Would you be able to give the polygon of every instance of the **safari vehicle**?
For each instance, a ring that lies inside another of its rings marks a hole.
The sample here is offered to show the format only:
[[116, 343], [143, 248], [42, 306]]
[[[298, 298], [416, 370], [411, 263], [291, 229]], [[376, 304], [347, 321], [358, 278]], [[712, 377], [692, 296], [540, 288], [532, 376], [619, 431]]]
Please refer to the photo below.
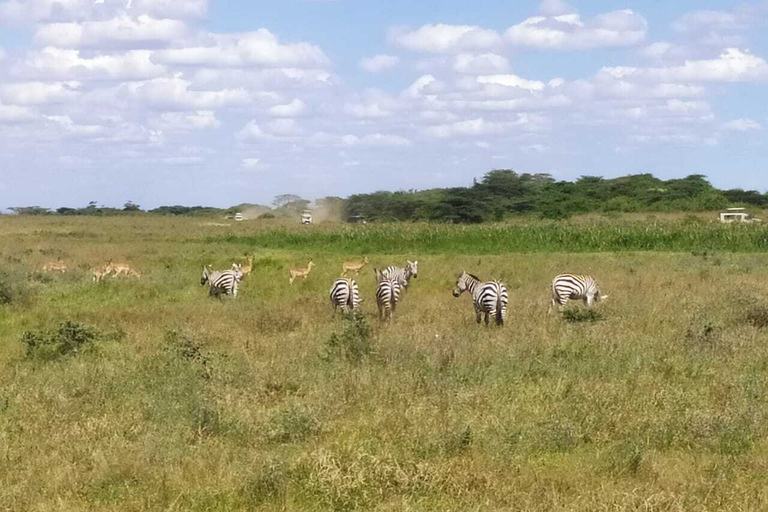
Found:
[[746, 208], [728, 208], [726, 212], [720, 213], [720, 223], [746, 223], [761, 222], [761, 220], [757, 218], [751, 216], [746, 212]]
[[310, 210], [304, 210], [301, 216], [301, 223], [304, 225], [311, 225], [313, 222], [312, 215]]

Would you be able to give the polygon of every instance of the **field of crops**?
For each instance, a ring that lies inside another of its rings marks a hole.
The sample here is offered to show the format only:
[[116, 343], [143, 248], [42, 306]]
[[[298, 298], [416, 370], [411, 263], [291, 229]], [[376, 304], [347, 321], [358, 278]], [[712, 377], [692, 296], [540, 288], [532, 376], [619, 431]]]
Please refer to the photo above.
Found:
[[[323, 225], [304, 228], [265, 223], [173, 218], [46, 218], [0, 217], [0, 511], [456, 510], [609, 511], [622, 510], [759, 510], [768, 508], [768, 228], [758, 226], [723, 226], [695, 220], [604, 220], [476, 226], [408, 225]], [[450, 295], [456, 278], [463, 269], [507, 283], [511, 301], [504, 328], [476, 326], [470, 298]], [[563, 316], [546, 316], [551, 278], [564, 271], [593, 274], [611, 298], [588, 315], [575, 309]], [[390, 324], [377, 321], [372, 268], [404, 262], [419, 259], [419, 271]], [[343, 262], [365, 257], [371, 262], [360, 274], [364, 319], [355, 322], [332, 315], [327, 293]], [[254, 253], [254, 273], [242, 282], [238, 300], [209, 298], [199, 279], [203, 263], [224, 269]], [[110, 259], [133, 264], [142, 276], [93, 282], [88, 271]], [[307, 280], [288, 285], [288, 269], [305, 266], [310, 257], [316, 265]], [[60, 259], [70, 268], [66, 273], [42, 273], [43, 264]]]

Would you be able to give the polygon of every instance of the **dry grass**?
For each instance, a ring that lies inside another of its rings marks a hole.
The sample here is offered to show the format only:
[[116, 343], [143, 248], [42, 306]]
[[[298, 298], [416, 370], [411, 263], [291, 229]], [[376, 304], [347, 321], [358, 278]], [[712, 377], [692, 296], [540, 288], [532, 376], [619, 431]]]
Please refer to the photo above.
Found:
[[[347, 256], [336, 252], [282, 251], [224, 243], [213, 246], [202, 241], [212, 234], [248, 234], [249, 223], [219, 228], [201, 226], [199, 219], [0, 219], [0, 261], [25, 299], [0, 306], [0, 509], [12, 511], [267, 510], [563, 510], [758, 510], [768, 508], [766, 461], [768, 457], [768, 333], [761, 320], [768, 298], [768, 254], [698, 256], [672, 253], [452, 255], [370, 254], [371, 268], [419, 257], [419, 271], [390, 326], [376, 321], [373, 271], [359, 277], [368, 330], [333, 316], [326, 292]], [[599, 308], [601, 321], [569, 323], [546, 313], [550, 278], [564, 270], [595, 275], [611, 298]], [[510, 294], [509, 317], [504, 329], [477, 327], [468, 297], [453, 299], [450, 289], [462, 268], [507, 282]], [[89, 326], [101, 333], [122, 333], [101, 339], [89, 349], [51, 358], [29, 357], [21, 340], [23, 331], [50, 332], [66, 320]], [[222, 269], [254, 252], [254, 269], [236, 301], [210, 299], [199, 283], [200, 266], [206, 262]], [[86, 269], [110, 258], [134, 264], [143, 277], [92, 284]], [[317, 264], [307, 281], [287, 286], [288, 270], [310, 258]], [[59, 256], [76, 272], [45, 277], [37, 272], [46, 261]]]

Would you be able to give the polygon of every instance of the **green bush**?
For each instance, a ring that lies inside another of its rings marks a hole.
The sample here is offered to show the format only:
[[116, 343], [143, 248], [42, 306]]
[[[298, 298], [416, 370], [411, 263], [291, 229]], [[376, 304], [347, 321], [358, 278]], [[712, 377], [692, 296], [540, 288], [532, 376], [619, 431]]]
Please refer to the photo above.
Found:
[[564, 319], [568, 322], [572, 323], [591, 322], [596, 322], [604, 319], [604, 315], [595, 309], [587, 308], [570, 308], [563, 310], [562, 314]]
[[11, 304], [24, 304], [28, 303], [31, 297], [31, 291], [25, 278], [20, 273], [3, 271], [5, 272], [0, 272], [0, 305]]
[[327, 343], [324, 359], [330, 360], [336, 357], [341, 357], [356, 362], [372, 354], [374, 350], [372, 338], [371, 330], [363, 314], [354, 312], [346, 317], [344, 331], [341, 335], [333, 333]]
[[87, 325], [71, 321], [65, 321], [54, 329], [44, 329], [24, 332], [21, 337], [21, 342], [25, 347], [27, 357], [39, 359], [49, 360], [85, 352], [101, 342], [122, 338], [122, 332], [107, 334]]

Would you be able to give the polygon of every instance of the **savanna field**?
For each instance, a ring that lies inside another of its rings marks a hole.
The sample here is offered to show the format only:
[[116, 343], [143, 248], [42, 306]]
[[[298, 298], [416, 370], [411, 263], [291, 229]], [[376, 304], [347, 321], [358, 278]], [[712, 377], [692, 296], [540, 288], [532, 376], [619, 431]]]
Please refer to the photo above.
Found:
[[[766, 510], [768, 501], [768, 227], [725, 226], [694, 218], [585, 219], [558, 223], [528, 222], [474, 226], [395, 224], [289, 226], [279, 222], [138, 216], [106, 218], [0, 217], [0, 509], [11, 511], [208, 511], [263, 510], [469, 511]], [[461, 270], [507, 283], [510, 306], [504, 328], [477, 326], [469, 296], [450, 295]], [[547, 317], [550, 279], [564, 271], [592, 274], [610, 298], [587, 313], [580, 304]], [[418, 259], [419, 271], [389, 324], [378, 321], [373, 268], [403, 263]], [[371, 261], [359, 274], [363, 321], [333, 316], [327, 293], [343, 262], [365, 257]], [[210, 298], [199, 280], [204, 263], [224, 270], [254, 254], [253, 272], [242, 281], [237, 300]], [[90, 270], [110, 260], [129, 263], [142, 275], [92, 282]], [[304, 267], [311, 258], [315, 265], [307, 280], [288, 285], [289, 269]], [[60, 259], [69, 267], [67, 273], [41, 272], [44, 264]]]

